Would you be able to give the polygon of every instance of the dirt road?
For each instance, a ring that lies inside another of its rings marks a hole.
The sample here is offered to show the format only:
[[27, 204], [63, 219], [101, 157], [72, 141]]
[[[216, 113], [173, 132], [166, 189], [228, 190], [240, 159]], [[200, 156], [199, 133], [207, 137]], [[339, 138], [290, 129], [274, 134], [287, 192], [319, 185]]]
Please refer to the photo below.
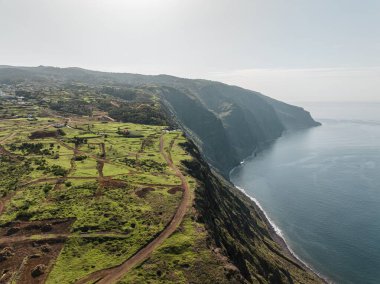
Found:
[[163, 134], [160, 138], [160, 152], [169, 166], [181, 180], [183, 191], [183, 196], [175, 214], [170, 222], [160, 234], [148, 244], [142, 248], [134, 255], [123, 263], [115, 267], [97, 271], [79, 280], [77, 284], [87, 283], [108, 284], [115, 283], [118, 281], [135, 266], [149, 258], [153, 251], [159, 247], [170, 235], [174, 233], [181, 223], [191, 202], [191, 195], [189, 187], [185, 178], [181, 172], [173, 163], [169, 156], [164, 150], [164, 145]]
[[2, 138], [0, 141], [1, 144], [7, 141], [8, 140], [13, 138], [13, 137], [18, 133], [14, 132], [13, 133], [7, 136]]

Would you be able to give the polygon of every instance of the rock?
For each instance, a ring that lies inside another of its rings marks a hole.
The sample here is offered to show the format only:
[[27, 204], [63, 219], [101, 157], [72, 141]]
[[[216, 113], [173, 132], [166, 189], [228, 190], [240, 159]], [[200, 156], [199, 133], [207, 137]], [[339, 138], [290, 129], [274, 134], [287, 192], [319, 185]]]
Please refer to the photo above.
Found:
[[47, 268], [47, 266], [43, 264], [40, 264], [38, 265], [32, 269], [31, 274], [33, 278], [38, 277], [46, 272]]
[[42, 232], [48, 232], [52, 230], [52, 225], [50, 224], [44, 224], [41, 229]]
[[41, 250], [42, 252], [47, 253], [51, 251], [51, 247], [47, 244], [44, 244], [41, 248]]
[[8, 229], [6, 233], [7, 236], [12, 235], [20, 231], [20, 228], [14, 227], [9, 229]]
[[[238, 277], [239, 277], [239, 269], [235, 266], [231, 264], [226, 264], [224, 267], [224, 268], [226, 275], [227, 279], [232, 279]], [[279, 282], [270, 282], [273, 283], [281, 283]]]
[[0, 262], [6, 260], [14, 255], [14, 250], [10, 247], [6, 247], [2, 249], [0, 253]]
[[181, 264], [181, 267], [187, 270], [191, 267], [190, 266], [188, 263], [183, 263], [185, 264]]

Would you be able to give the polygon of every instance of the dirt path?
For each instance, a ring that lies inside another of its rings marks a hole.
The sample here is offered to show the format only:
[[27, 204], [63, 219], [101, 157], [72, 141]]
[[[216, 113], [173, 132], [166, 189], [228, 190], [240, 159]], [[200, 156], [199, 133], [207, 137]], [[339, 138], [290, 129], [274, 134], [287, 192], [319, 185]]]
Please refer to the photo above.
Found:
[[[99, 181], [101, 182], [104, 180], [103, 167], [104, 169], [105, 160], [103, 159], [97, 159], [97, 169], [99, 177]], [[106, 158], [106, 150], [105, 145], [104, 143], [100, 143], [101, 153], [102, 151], [101, 156], [104, 158]]]
[[0, 139], [0, 144], [4, 143], [5, 142], [9, 139], [11, 139], [18, 133], [14, 132], [13, 133], [5, 137], [1, 140]]
[[[31, 185], [48, 182], [63, 183], [63, 177], [58, 178], [56, 177], [53, 177], [49, 178], [42, 178], [30, 181], [23, 184], [18, 188], [20, 188]], [[72, 177], [67, 177], [67, 180], [96, 180], [99, 178], [95, 176], [91, 177], [84, 177], [70, 176]]]
[[8, 193], [8, 194], [0, 199], [0, 215], [2, 214], [5, 208], [6, 203], [13, 197], [14, 193]]
[[113, 101], [110, 101], [111, 105], [116, 106], [114, 107], [120, 108], [120, 106], [117, 102]]
[[78, 145], [75, 145], [74, 149], [73, 150], [73, 154], [71, 159], [70, 160], [70, 168], [64, 177], [66, 180], [74, 171], [75, 173], [76, 167], [76, 159], [78, 155], [79, 150], [78, 149]]
[[16, 161], [20, 160], [18, 159], [20, 158], [16, 155], [12, 153], [7, 150], [6, 150], [4, 146], [0, 144], [0, 155], [8, 156], [11, 160]]
[[[95, 161], [100, 161], [100, 162], [109, 164], [118, 166], [117, 165], [117, 164], [112, 162], [108, 160], [103, 158], [99, 158], [99, 157], [93, 154], [77, 149], [76, 152], [78, 154], [90, 157], [91, 158], [97, 160]], [[61, 140], [57, 138], [56, 141], [64, 147], [70, 150], [73, 150], [74, 152], [74, 147], [71, 146], [67, 144]], [[104, 146], [101, 146], [102, 148], [101, 148], [103, 152], [103, 147]], [[105, 147], [104, 149], [104, 156], [105, 154]]]
[[171, 161], [172, 161], [171, 152], [173, 146], [176, 139], [178, 139], [179, 135], [178, 133], [171, 141], [169, 145], [168, 152], [169, 157], [168, 155], [168, 157], [170, 160]]
[[[98, 172], [98, 187], [96, 192], [95, 195], [98, 198], [102, 195], [105, 182], [106, 179], [104, 178], [103, 171], [104, 165], [104, 161], [98, 160], [97, 159], [97, 164], [96, 168]], [[112, 180], [111, 178], [110, 180]]]
[[107, 115], [105, 115], [103, 116], [113, 122], [117, 121], [111, 117]]
[[[26, 182], [20, 185], [19, 188], [25, 187], [31, 185], [48, 182], [55, 182], [55, 183], [63, 179], [62, 178], [53, 177], [49, 177], [51, 178], [41, 178], [34, 180]], [[133, 183], [139, 186], [164, 187], [175, 187], [181, 185], [179, 184], [163, 184], [147, 183], [140, 182], [136, 183]], [[84, 177], [76, 176], [70, 176], [66, 178], [68, 179], [66, 180], [97, 180], [100, 178], [96, 176], [89, 177], [83, 176]], [[114, 176], [103, 176], [103, 179], [107, 181], [113, 181], [127, 184], [129, 182], [128, 181], [120, 179], [114, 178]], [[0, 209], [1, 207], [1, 199], [0, 201]]]
[[126, 234], [120, 234], [104, 232], [100, 232], [98, 233], [75, 234], [66, 233], [68, 234], [39, 234], [28, 236], [20, 235], [22, 236], [9, 236], [1, 237], [0, 240], [0, 245], [14, 243], [29, 241], [34, 241], [59, 239], [76, 238], [89, 238], [100, 237], [125, 238], [129, 236]]
[[70, 175], [75, 171], [76, 167], [76, 158], [78, 154], [78, 145], [75, 145], [75, 147], [73, 150], [73, 154], [71, 159], [70, 160], [70, 168], [62, 178], [58, 179], [54, 187], [54, 190], [58, 190], [62, 188], [62, 184], [67, 180], [69, 175]]
[[189, 187], [185, 178], [179, 169], [174, 165], [172, 161], [164, 150], [163, 134], [160, 138], [160, 151], [170, 168], [174, 170], [176, 174], [180, 179], [182, 184], [182, 188], [184, 189], [182, 199], [175, 214], [170, 222], [160, 234], [148, 244], [142, 248], [134, 255], [123, 263], [121, 265], [106, 269], [94, 272], [78, 281], [77, 284], [91, 283], [104, 284], [108, 284], [115, 283], [119, 280], [136, 265], [141, 263], [151, 256], [153, 251], [159, 247], [171, 234], [173, 234], [181, 223], [191, 202], [191, 195]]
[[8, 156], [11, 160], [16, 161], [18, 160], [18, 156], [12, 153], [5, 149], [5, 148], [2, 144], [8, 140], [13, 138], [13, 137], [18, 133], [14, 132], [13, 133], [3, 138], [0, 142], [0, 155]]

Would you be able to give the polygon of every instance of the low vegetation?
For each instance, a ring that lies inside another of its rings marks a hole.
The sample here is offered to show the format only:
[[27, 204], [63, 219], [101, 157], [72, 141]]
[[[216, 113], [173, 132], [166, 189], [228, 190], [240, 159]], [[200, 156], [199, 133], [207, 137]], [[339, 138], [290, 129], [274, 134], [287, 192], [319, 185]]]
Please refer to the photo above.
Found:
[[[290, 275], [297, 280], [304, 278], [309, 282], [315, 281], [308, 273], [289, 262], [271, 238], [262, 216], [226, 183], [209, 169], [197, 151], [180, 130], [173, 130], [173, 123], [160, 101], [155, 87], [132, 88], [121, 85], [69, 83], [24, 83], [7, 81], [2, 86], [9, 96], [0, 100], [0, 268], [0, 281], [20, 279], [21, 283], [73, 283], [97, 273], [103, 273], [130, 260], [168, 229], [179, 212], [185, 211], [171, 235], [165, 236], [149, 257], [143, 259], [120, 276], [120, 283], [204, 283], [285, 282], [292, 283]], [[25, 269], [18, 270], [22, 262]]]
[[[171, 191], [172, 187], [182, 184], [160, 153], [160, 137], [164, 136], [164, 143], [171, 143], [181, 133], [165, 133], [165, 126], [153, 125], [165, 120], [156, 120], [146, 124], [138, 124], [99, 120], [93, 117], [88, 117], [87, 109], [79, 111], [81, 105], [90, 105], [87, 101], [68, 101], [64, 97], [49, 105], [48, 116], [43, 117], [35, 116], [32, 122], [29, 117], [3, 120], [0, 125], [5, 132], [0, 141], [3, 150], [0, 159], [0, 184], [2, 196], [6, 202], [0, 218], [0, 225], [5, 227], [14, 222], [33, 222], [47, 220], [58, 220], [70, 218], [74, 220], [64, 245], [46, 279], [47, 283], [71, 283], [92, 272], [120, 264], [134, 254], [165, 228], [172, 218], [181, 199], [182, 191]], [[175, 163], [179, 165], [181, 160], [190, 159], [183, 149], [172, 153], [166, 146], [164, 150], [175, 159]], [[155, 103], [149, 103], [149, 108], [140, 105], [135, 118], [130, 119], [144, 122], [140, 115], [150, 115]], [[122, 102], [119, 112], [127, 111]], [[34, 98], [33, 92], [26, 97]], [[126, 116], [119, 117], [122, 122]], [[91, 108], [93, 115], [97, 111]], [[124, 92], [117, 95], [124, 96]]]

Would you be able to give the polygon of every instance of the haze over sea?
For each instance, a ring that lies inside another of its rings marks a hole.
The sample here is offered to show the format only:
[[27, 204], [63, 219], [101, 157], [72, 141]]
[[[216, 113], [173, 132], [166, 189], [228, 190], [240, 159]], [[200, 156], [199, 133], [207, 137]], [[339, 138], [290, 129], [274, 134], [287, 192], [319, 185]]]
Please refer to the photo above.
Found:
[[295, 254], [317, 271], [336, 283], [380, 283], [380, 103], [307, 103], [301, 105], [311, 112], [314, 118], [324, 124], [320, 127], [286, 134], [269, 147], [252, 158], [247, 159], [243, 165], [235, 169], [230, 175], [234, 184], [242, 188], [259, 202], [271, 220], [280, 230], [286, 241]]

